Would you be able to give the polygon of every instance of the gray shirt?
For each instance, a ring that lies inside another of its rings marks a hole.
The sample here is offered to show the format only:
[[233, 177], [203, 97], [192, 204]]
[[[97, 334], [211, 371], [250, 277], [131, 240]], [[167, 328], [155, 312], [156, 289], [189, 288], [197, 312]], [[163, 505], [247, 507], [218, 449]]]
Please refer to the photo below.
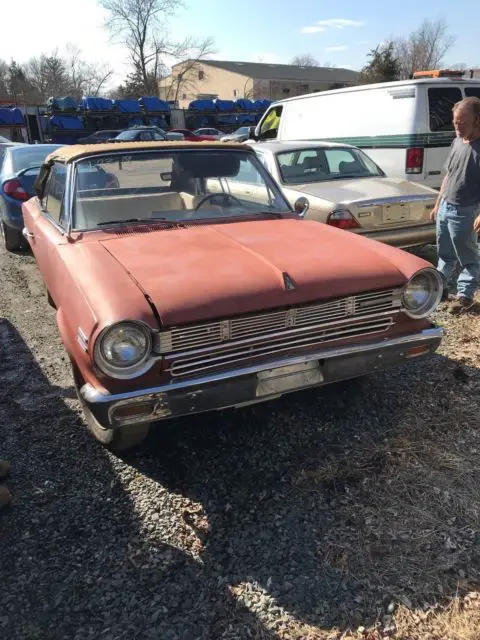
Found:
[[480, 137], [469, 143], [464, 143], [462, 138], [456, 137], [452, 143], [447, 161], [445, 165], [445, 169], [447, 174], [447, 182], [443, 197], [449, 203], [458, 206], [478, 206], [480, 203]]

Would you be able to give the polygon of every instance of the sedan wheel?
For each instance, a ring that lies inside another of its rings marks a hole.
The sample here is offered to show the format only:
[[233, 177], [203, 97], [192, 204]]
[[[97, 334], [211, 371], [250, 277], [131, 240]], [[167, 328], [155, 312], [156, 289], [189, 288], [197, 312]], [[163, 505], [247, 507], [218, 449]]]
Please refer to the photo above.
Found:
[[146, 438], [150, 429], [150, 423], [146, 423], [135, 425], [128, 425], [120, 428], [114, 429], [104, 426], [98, 421], [84, 401], [80, 393], [81, 387], [84, 383], [78, 370], [75, 365], [72, 365], [76, 392], [84, 413], [87, 428], [94, 438], [114, 453], [119, 453], [140, 445]]
[[1, 224], [1, 233], [5, 249], [10, 252], [16, 251], [24, 248], [25, 244], [23, 237], [21, 232], [8, 226], [3, 222]]

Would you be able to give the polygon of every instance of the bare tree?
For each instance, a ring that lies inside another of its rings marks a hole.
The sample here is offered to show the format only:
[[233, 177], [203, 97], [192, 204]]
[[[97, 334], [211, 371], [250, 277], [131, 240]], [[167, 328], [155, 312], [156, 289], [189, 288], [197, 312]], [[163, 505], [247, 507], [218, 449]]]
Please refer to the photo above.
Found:
[[98, 96], [104, 88], [113, 74], [113, 70], [103, 63], [97, 64], [87, 62], [81, 58], [81, 51], [76, 45], [67, 45], [67, 53], [66, 66], [69, 79], [69, 94], [78, 99], [83, 95]]
[[8, 99], [9, 95], [9, 81], [8, 64], [4, 60], [0, 60], [0, 99]]
[[455, 42], [455, 38], [449, 34], [448, 25], [444, 19], [439, 19], [435, 21], [424, 20], [417, 30], [413, 32], [407, 37], [401, 37], [392, 39], [394, 57], [398, 60], [400, 71], [400, 79], [409, 79], [415, 71], [434, 69], [442, 65], [445, 56]]
[[309, 53], [306, 54], [298, 55], [293, 57], [290, 63], [291, 65], [304, 66], [313, 67], [317, 67], [321, 65], [314, 57], [314, 56]]
[[181, 63], [172, 71], [171, 80], [166, 93], [166, 99], [172, 99], [177, 102], [180, 92], [192, 91], [197, 88], [197, 83], [206, 80], [208, 76], [202, 66], [201, 62], [207, 59], [215, 53], [213, 38], [206, 38], [203, 40], [197, 40], [193, 38], [188, 38], [182, 43], [180, 43], [174, 53], [174, 57], [185, 61]]

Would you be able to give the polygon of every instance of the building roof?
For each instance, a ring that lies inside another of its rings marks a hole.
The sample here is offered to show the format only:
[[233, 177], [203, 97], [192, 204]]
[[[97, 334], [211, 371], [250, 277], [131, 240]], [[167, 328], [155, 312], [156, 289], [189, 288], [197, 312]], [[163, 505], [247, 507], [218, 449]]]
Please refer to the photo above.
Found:
[[311, 82], [357, 82], [359, 73], [353, 70], [341, 68], [319, 67], [263, 63], [231, 61], [209, 60], [201, 60], [202, 64], [237, 73], [255, 79], [278, 80], [287, 80]]
[[233, 142], [229, 143], [224, 143], [217, 141], [202, 141], [198, 142], [178, 141], [161, 141], [157, 142], [135, 142], [75, 145], [62, 146], [47, 156], [45, 163], [57, 161], [64, 162], [68, 162], [89, 156], [114, 152], [131, 151], [157, 151], [181, 149], [188, 149], [193, 151], [197, 151], [201, 149], [228, 150], [243, 150], [252, 151], [249, 147], [242, 144]]

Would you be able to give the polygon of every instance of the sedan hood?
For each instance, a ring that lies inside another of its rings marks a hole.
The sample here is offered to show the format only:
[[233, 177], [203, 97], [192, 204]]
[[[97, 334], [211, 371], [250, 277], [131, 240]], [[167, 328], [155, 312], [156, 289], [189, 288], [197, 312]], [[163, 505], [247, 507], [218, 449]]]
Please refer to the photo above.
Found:
[[342, 179], [296, 185], [284, 185], [285, 188], [300, 192], [304, 195], [316, 197], [329, 201], [335, 204], [355, 202], [380, 198], [386, 198], [416, 195], [435, 198], [439, 194], [428, 187], [405, 180], [385, 177], [373, 177], [360, 179]]
[[117, 233], [100, 242], [108, 253], [120, 263], [155, 306], [164, 327], [235, 315], [402, 285], [411, 274], [404, 275], [405, 267], [412, 272], [426, 264], [421, 260], [364, 238], [311, 221], [291, 219], [194, 226], [171, 230], [157, 230], [146, 233]]

